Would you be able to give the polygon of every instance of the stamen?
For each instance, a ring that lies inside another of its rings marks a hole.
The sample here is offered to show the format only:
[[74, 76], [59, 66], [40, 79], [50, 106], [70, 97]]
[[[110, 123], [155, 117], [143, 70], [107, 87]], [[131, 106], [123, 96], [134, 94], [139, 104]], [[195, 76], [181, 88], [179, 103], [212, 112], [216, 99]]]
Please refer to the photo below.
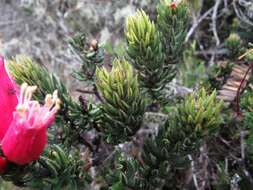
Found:
[[61, 101], [58, 97], [55, 103], [55, 107], [53, 108], [56, 112], [60, 110], [60, 107]]
[[27, 83], [23, 83], [21, 86], [20, 95], [19, 99], [20, 98], [19, 102], [20, 100], [20, 104], [22, 104], [24, 100], [24, 95], [28, 85]]
[[35, 114], [39, 112], [40, 108], [40, 106], [38, 102], [36, 100], [31, 107], [29, 111], [28, 119], [29, 121], [32, 117], [34, 113]]
[[51, 96], [51, 94], [46, 95], [45, 100], [45, 104], [42, 106], [40, 106], [39, 102], [31, 100], [33, 95], [37, 88], [37, 86], [28, 86], [28, 84], [24, 82], [21, 86], [20, 96], [19, 99], [19, 103], [16, 108], [16, 111], [20, 114], [20, 118], [24, 119], [30, 123], [32, 128], [33, 127], [40, 126], [40, 124], [45, 122], [50, 121], [55, 114], [60, 108], [61, 101], [58, 97], [58, 93], [56, 89]]
[[32, 96], [36, 90], [37, 88], [37, 86], [29, 86], [26, 88], [24, 100], [26, 101], [30, 101], [32, 97]]
[[49, 110], [47, 111], [53, 110], [56, 106], [58, 107], [60, 106], [60, 102], [61, 102], [59, 98], [58, 97], [58, 93], [57, 95], [58, 91], [56, 89], [53, 93], [53, 95], [48, 94], [47, 96], [46, 94], [45, 103], [44, 107], [45, 107]]
[[16, 108], [16, 109], [19, 114], [21, 118], [25, 118], [27, 109], [26, 108], [25, 106], [19, 104]]
[[56, 100], [58, 97], [58, 91], [56, 89], [53, 93], [53, 100]]
[[[51, 95], [51, 99], [49, 99], [49, 96], [46, 97], [46, 101], [47, 101], [44, 107], [47, 107], [48, 111], [47, 112], [43, 117], [42, 120], [46, 120], [51, 117], [58, 111], [59, 111], [61, 102], [62, 101], [58, 98], [57, 91], [54, 91], [53, 95], [53, 99]], [[51, 101], [50, 102], [50, 104], [47, 102]], [[50, 107], [48, 106], [50, 105]]]
[[[27, 112], [29, 108], [29, 104], [33, 94], [37, 88], [36, 86], [28, 86], [28, 84], [27, 83], [23, 83], [21, 86], [19, 101], [19, 103], [16, 108], [16, 110], [20, 115], [20, 117], [25, 118], [26, 116], [26, 112]], [[30, 111], [29, 114], [30, 116]]]
[[45, 100], [45, 105], [44, 106], [49, 109], [52, 107], [53, 103], [52, 99], [52, 95], [51, 94], [47, 94]]

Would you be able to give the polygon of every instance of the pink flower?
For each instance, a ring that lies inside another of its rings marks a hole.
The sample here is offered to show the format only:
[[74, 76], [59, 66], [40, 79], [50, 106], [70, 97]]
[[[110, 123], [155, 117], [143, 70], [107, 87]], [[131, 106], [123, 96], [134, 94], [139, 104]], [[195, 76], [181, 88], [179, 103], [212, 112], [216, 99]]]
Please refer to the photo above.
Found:
[[32, 101], [31, 99], [33, 94], [36, 89], [36, 86], [28, 86], [25, 82], [21, 87], [19, 102], [13, 115], [13, 119], [2, 141], [2, 149], [4, 154], [8, 160], [17, 164], [22, 165], [26, 164], [32, 161], [37, 160], [44, 149], [46, 144], [47, 139], [46, 130], [49, 125], [54, 121], [55, 115], [59, 109], [60, 101], [57, 96], [57, 91], [54, 92], [53, 95], [47, 95], [45, 99], [45, 105], [41, 106], [37, 101]]
[[5, 63], [4, 58], [0, 56], [0, 108], [1, 112], [0, 121], [0, 141], [2, 140], [13, 118], [13, 114], [12, 114], [16, 107], [18, 103], [18, 99], [16, 93], [16, 85], [13, 80], [12, 80], [5, 67]]
[[28, 164], [32, 161], [37, 160], [43, 151], [45, 147], [47, 140], [46, 130], [49, 125], [54, 121], [56, 113], [60, 108], [60, 101], [57, 95], [57, 91], [54, 92], [53, 95], [47, 95], [45, 99], [45, 105], [41, 106], [37, 101], [32, 101], [31, 98], [37, 87], [35, 86], [28, 86], [26, 83], [22, 84], [18, 99], [17, 97], [15, 89], [15, 83], [11, 79], [6, 70], [3, 59], [2, 60], [2, 64], [0, 70], [1, 74], [0, 81], [0, 106], [1, 110], [5, 110], [1, 113], [0, 120], [0, 133], [2, 136], [1, 138], [2, 150], [7, 160], [20, 165]]

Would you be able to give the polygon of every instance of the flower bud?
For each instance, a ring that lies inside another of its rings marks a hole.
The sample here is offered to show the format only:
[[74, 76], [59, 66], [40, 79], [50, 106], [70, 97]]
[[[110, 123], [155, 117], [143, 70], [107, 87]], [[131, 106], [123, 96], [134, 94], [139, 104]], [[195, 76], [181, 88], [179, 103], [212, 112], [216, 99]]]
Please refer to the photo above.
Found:
[[6, 170], [7, 161], [4, 157], [0, 156], [0, 173], [4, 173]]

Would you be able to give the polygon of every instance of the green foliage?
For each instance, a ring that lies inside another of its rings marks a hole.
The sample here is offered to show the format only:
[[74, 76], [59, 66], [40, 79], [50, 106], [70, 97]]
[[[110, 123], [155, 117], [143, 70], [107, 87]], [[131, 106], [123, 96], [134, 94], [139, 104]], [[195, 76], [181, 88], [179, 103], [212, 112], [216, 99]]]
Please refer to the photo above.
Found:
[[219, 89], [225, 84], [226, 80], [229, 76], [232, 70], [233, 64], [231, 63], [226, 63], [222, 64], [217, 64], [210, 66], [207, 70], [207, 76], [206, 80], [204, 80], [202, 85], [209, 91], [213, 91], [215, 89]]
[[206, 68], [203, 60], [199, 59], [195, 54], [196, 48], [196, 42], [192, 43], [190, 47], [186, 49], [183, 53], [183, 64], [179, 66], [180, 78], [181, 79], [183, 85], [189, 87], [193, 87], [200, 83], [206, 79]]
[[168, 132], [168, 122], [165, 127], [160, 128], [158, 135], [156, 137], [147, 139], [144, 145], [143, 149], [142, 158], [145, 165], [145, 169], [143, 173], [143, 178], [147, 180], [149, 185], [149, 190], [153, 189], [157, 187], [161, 188], [165, 186], [168, 188], [173, 188], [177, 189], [179, 185], [175, 180], [176, 175], [176, 171], [185, 170], [189, 165], [189, 161], [187, 157], [187, 151], [180, 151], [175, 147], [173, 143], [177, 143], [181, 142], [181, 145], [183, 145], [183, 139], [177, 138], [176, 131], [174, 128], [172, 133], [172, 131]]
[[78, 80], [83, 81], [94, 81], [96, 68], [98, 66], [102, 66], [104, 58], [104, 49], [103, 49], [101, 44], [100, 44], [95, 40], [93, 40], [89, 43], [87, 43], [86, 35], [82, 33], [74, 36], [69, 42], [74, 51], [80, 58], [82, 62], [81, 68], [81, 72], [75, 72], [74, 75]]
[[244, 120], [243, 124], [244, 130], [245, 128], [248, 132], [247, 138], [246, 139], [246, 143], [248, 146], [247, 145], [247, 150], [251, 157], [250, 159], [253, 160], [253, 112], [247, 112], [246, 111]]
[[[179, 155], [171, 150], [172, 146], [169, 145], [166, 136], [166, 130], [163, 126], [156, 137], [151, 137], [147, 139], [144, 145], [141, 158], [142, 162], [132, 158], [126, 158], [120, 155], [119, 157], [114, 160], [113, 170], [111, 170], [104, 176], [109, 186], [120, 183], [124, 188], [122, 189], [128, 189], [151, 190], [157, 188], [159, 189], [163, 187], [166, 182], [171, 180], [174, 174], [171, 167], [177, 167], [180, 165], [182, 168], [182, 163], [178, 163], [183, 159], [177, 160], [173, 156]], [[170, 185], [175, 188], [175, 182]]]
[[180, 169], [187, 166], [187, 160], [183, 160], [186, 158], [179, 157], [177, 158], [172, 156], [182, 156], [177, 153], [175, 153], [171, 150], [172, 146], [168, 145], [166, 137], [166, 131], [164, 127], [162, 127], [157, 137], [151, 138], [146, 141], [144, 147], [142, 154], [142, 162], [139, 161], [133, 158], [128, 158], [121, 156], [115, 159], [112, 168], [114, 168], [105, 174], [105, 179], [109, 186], [113, 186], [120, 183], [122, 185], [122, 189], [131, 189], [146, 190], [161, 189], [166, 187], [169, 188], [177, 189], [175, 179], [173, 182], [173, 177], [175, 177], [175, 168]]
[[[249, 170], [249, 171], [253, 171], [253, 112], [249, 111], [249, 112], [244, 113], [243, 126], [244, 134], [246, 134], [245, 141], [245, 146], [246, 158], [247, 162], [246, 163]], [[241, 172], [242, 180], [240, 181], [240, 185], [241, 189], [252, 189], [253, 185], [247, 175], [245, 176], [243, 172]], [[239, 169], [241, 169], [240, 167]]]
[[253, 95], [252, 90], [249, 89], [249, 90], [244, 93], [241, 99], [240, 105], [241, 103], [241, 108], [246, 112], [252, 112], [253, 114]]
[[[78, 102], [74, 100], [62, 82], [45, 68], [36, 64], [29, 58], [20, 56], [9, 62], [8, 66], [11, 74], [18, 84], [25, 82], [31, 85], [35, 85], [39, 88], [34, 98], [43, 104], [45, 96], [57, 89], [62, 104], [55, 123], [48, 131], [48, 145], [38, 160], [26, 165], [21, 166], [8, 162], [6, 171], [1, 174], [1, 179], [8, 182], [7, 189], [10, 181], [17, 186], [45, 190], [54, 189], [58, 190], [63, 189], [91, 189], [102, 186], [100, 190], [168, 190], [195, 189], [197, 183], [204, 186], [198, 189], [252, 189], [253, 153], [253, 94], [249, 87], [245, 87], [240, 103], [242, 114], [235, 114], [234, 104], [223, 110], [223, 102], [218, 100], [216, 96], [216, 89], [220, 89], [227, 81], [231, 74], [233, 65], [230, 61], [235, 61], [243, 53], [244, 62], [251, 62], [253, 53], [252, 44], [247, 44], [251, 38], [249, 30], [242, 29], [235, 15], [246, 10], [237, 3], [233, 6], [233, 2], [228, 1], [225, 3], [212, 1], [184, 0], [180, 1], [160, 0], [155, 13], [150, 11], [150, 17], [141, 9], [134, 15], [127, 18], [125, 35], [127, 44], [121, 42], [114, 46], [109, 43], [103, 45], [94, 40], [88, 42], [85, 34], [78, 34], [69, 40], [70, 46], [81, 61], [81, 69], [74, 72], [75, 78], [94, 88], [79, 91], [96, 95], [93, 102], [87, 102], [81, 95]], [[182, 97], [186, 90], [180, 87], [175, 87], [176, 94], [181, 94], [170, 100], [164, 101], [165, 94], [170, 82], [176, 75], [176, 68], [179, 72], [179, 80], [184, 86], [197, 88], [203, 84], [204, 88], [195, 93]], [[111, 70], [102, 67], [104, 62], [104, 48], [111, 57], [121, 58], [126, 57], [129, 61], [117, 59], [113, 62]], [[191, 16], [194, 20], [193, 25], [199, 20], [197, 31], [194, 25], [188, 33], [190, 43], [184, 44]], [[214, 40], [220, 41], [220, 45], [214, 46]], [[208, 65], [210, 60], [218, 64]], [[146, 106], [146, 101], [150, 101], [151, 105]], [[230, 10], [236, 7], [239, 12]], [[145, 114], [148, 109], [154, 111]], [[147, 0], [152, 4], [156, 1]], [[252, 83], [251, 78], [246, 84]], [[217, 37], [214, 30], [217, 29]], [[196, 50], [201, 53], [197, 55]], [[1, 150], [0, 155], [4, 156]]]
[[2, 175], [3, 180], [12, 181], [16, 185], [22, 187], [26, 187], [35, 188], [39, 190], [53, 189], [57, 190], [74, 188], [72, 189], [77, 190], [84, 188], [92, 181], [90, 177], [83, 168], [84, 166], [84, 161], [81, 160], [78, 153], [69, 152], [56, 145], [48, 147], [38, 161], [36, 161], [28, 165], [23, 166], [19, 166], [11, 163], [8, 164], [8, 171]]
[[166, 58], [166, 64], [173, 64], [181, 62], [183, 50], [183, 44], [187, 33], [188, 25], [189, 27], [190, 16], [188, 6], [185, 2], [178, 3], [178, 4], [175, 9], [169, 6], [173, 2], [170, 0], [164, 0], [158, 5], [157, 10], [158, 14], [157, 21], [158, 28], [162, 35], [163, 40], [163, 48], [165, 52]]
[[143, 169], [138, 161], [133, 158], [125, 158], [123, 154], [120, 154], [119, 151], [115, 157], [113, 164], [112, 162], [112, 166], [113, 170], [105, 171], [104, 176], [105, 180], [109, 183], [107, 185], [112, 188], [109, 189], [114, 190], [125, 190], [130, 188], [134, 189], [138, 187], [139, 190], [143, 190], [147, 188], [147, 184], [145, 184], [145, 180], [139, 176], [140, 171], [138, 171]]
[[11, 74], [19, 85], [25, 82], [31, 85], [36, 85], [38, 88], [34, 97], [37, 100], [42, 103], [47, 93], [48, 94], [52, 94], [54, 90], [58, 89], [58, 94], [61, 101], [61, 109], [57, 116], [56, 122], [60, 128], [56, 129], [58, 132], [58, 129], [62, 130], [62, 136], [67, 142], [65, 143], [73, 143], [76, 139], [82, 130], [86, 130], [90, 127], [88, 124], [89, 120], [93, 120], [98, 114], [95, 108], [94, 110], [92, 105], [87, 105], [86, 109], [79, 103], [75, 102], [62, 82], [54, 75], [49, 73], [46, 68], [40, 66], [34, 63], [30, 58], [22, 56], [18, 56], [12, 61], [8, 61], [8, 67]]
[[110, 42], [105, 43], [104, 47], [107, 53], [110, 54], [110, 55], [115, 57], [118, 58], [124, 57], [126, 53], [125, 50], [125, 46], [126, 44], [121, 41], [119, 42], [115, 45]]
[[218, 180], [216, 185], [215, 183], [213, 188], [216, 190], [230, 190], [231, 188], [230, 189], [230, 184], [231, 178], [226, 171], [225, 164], [223, 163], [219, 163], [217, 164], [218, 168]]
[[84, 161], [79, 158], [79, 152], [74, 153], [70, 153], [66, 150], [64, 150], [58, 146], [54, 145], [56, 146], [49, 147], [42, 157], [38, 160], [40, 167], [37, 168], [38, 175], [43, 174], [43, 170], [46, 170], [47, 175], [43, 177], [43, 182], [41, 179], [37, 178], [33, 180], [31, 186], [37, 189], [53, 189], [57, 190], [64, 189], [71, 189], [78, 190], [83, 188], [87, 186], [91, 182], [91, 178], [84, 170]]
[[250, 61], [252, 61], [253, 59], [253, 46], [251, 43], [250, 45], [251, 47], [252, 48], [246, 51], [245, 60]]
[[175, 74], [175, 70], [170, 66], [165, 64], [165, 56], [162, 45], [159, 32], [157, 30], [154, 23], [149, 18], [144, 11], [139, 11], [134, 16], [130, 16], [127, 18], [126, 31], [126, 36], [128, 44], [128, 49], [127, 51], [130, 58], [132, 58], [134, 67], [136, 68], [139, 74], [141, 85], [143, 87], [147, 90], [153, 99], [160, 99], [161, 91], [167, 83], [167, 82], [171, 81]]
[[180, 3], [175, 9], [168, 6], [172, 2], [167, 0], [160, 3], [157, 9], [158, 14], [157, 21], [157, 28], [154, 22], [151, 21], [144, 11], [139, 11], [133, 16], [127, 17], [126, 32], [126, 36], [128, 44], [128, 55], [133, 60], [133, 64], [139, 74], [141, 85], [143, 88], [147, 90], [152, 99], [157, 100], [162, 100], [163, 95], [162, 91], [167, 83], [173, 79], [175, 75], [175, 69], [174, 64], [182, 59], [182, 50], [184, 39], [185, 39], [189, 21], [188, 9], [185, 3]]
[[[217, 131], [217, 129], [223, 120], [221, 113], [223, 102], [216, 100], [216, 91], [213, 91], [211, 95], [207, 95], [205, 89], [201, 89], [199, 93], [195, 96], [192, 94], [188, 97], [184, 103], [178, 106], [178, 109], [176, 117], [176, 125], [184, 127], [183, 131], [178, 131], [184, 133], [188, 131], [191, 132], [194, 137], [195, 135], [197, 139], [203, 137], [210, 137], [210, 135]], [[187, 138], [183, 138], [186, 142], [187, 142]]]
[[244, 113], [243, 126], [243, 128], [247, 131], [247, 135], [248, 134], [246, 139], [247, 149], [248, 152], [251, 160], [253, 160], [253, 106], [253, 93], [251, 89], [248, 89], [243, 95], [240, 102], [241, 107]]
[[184, 186], [184, 180], [178, 181], [176, 180], [179, 175], [189, 169], [190, 164], [189, 155], [193, 155], [199, 152], [199, 148], [208, 138], [212, 138], [215, 133], [222, 122], [222, 117], [221, 112], [222, 102], [216, 100], [216, 92], [214, 91], [211, 95], [207, 95], [203, 88], [198, 94], [188, 96], [183, 103], [177, 106], [176, 112], [170, 115], [165, 125], [159, 128], [159, 132], [156, 136], [152, 136], [146, 139], [141, 156], [141, 163], [136, 161], [124, 159], [117, 162], [116, 163], [120, 165], [119, 170], [117, 169], [110, 173], [111, 178], [107, 178], [110, 185], [120, 181], [124, 187], [135, 189], [141, 189], [152, 190], [156, 188], [161, 189], [182, 189]]
[[104, 68], [98, 68], [96, 73], [97, 77], [97, 82], [96, 82], [99, 92], [103, 95], [104, 101], [101, 108], [103, 112], [102, 125], [101, 129], [105, 138], [108, 143], [116, 144], [124, 142], [130, 140], [131, 136], [135, 134], [141, 126], [144, 112], [144, 101], [139, 89], [139, 86], [137, 78], [134, 74], [133, 68], [127, 61], [123, 60], [115, 60], [113, 63], [113, 69], [109, 72]]
[[202, 2], [198, 0], [188, 0], [188, 3], [190, 7], [192, 12], [193, 12], [195, 16], [197, 16], [201, 10]]
[[174, 115], [168, 118], [164, 128], [161, 128], [157, 136], [153, 139], [151, 138], [146, 141], [144, 145], [142, 157], [147, 168], [146, 171], [149, 171], [147, 177], [145, 174], [145, 180], [147, 178], [153, 187], [159, 187], [163, 185], [168, 188], [182, 189], [183, 182], [175, 182], [176, 174], [177, 173], [188, 168], [189, 162], [188, 155], [198, 152], [198, 149], [206, 138], [211, 138], [214, 133], [222, 122], [221, 109], [223, 103], [216, 100], [216, 93], [215, 91], [209, 96], [203, 88], [196, 96], [191, 95], [181, 104], [177, 106], [177, 109]]
[[230, 57], [235, 58], [239, 56], [241, 48], [239, 47], [242, 45], [242, 41], [239, 35], [235, 33], [231, 33], [227, 39], [225, 41], [225, 46], [229, 51], [229, 53]]

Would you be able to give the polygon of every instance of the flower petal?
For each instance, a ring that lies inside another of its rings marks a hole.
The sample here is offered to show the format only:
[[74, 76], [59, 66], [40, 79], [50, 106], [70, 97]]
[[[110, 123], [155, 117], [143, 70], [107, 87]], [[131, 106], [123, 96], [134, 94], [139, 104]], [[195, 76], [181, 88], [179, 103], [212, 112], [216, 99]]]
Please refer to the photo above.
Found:
[[45, 147], [47, 139], [46, 134], [46, 126], [44, 126], [40, 128], [31, 128], [29, 123], [21, 118], [20, 118], [18, 113], [14, 113], [14, 118], [7, 132], [2, 141], [2, 150], [8, 161], [10, 161], [19, 165], [22, 165], [27, 164], [38, 159]]
[[17, 92], [17, 87], [14, 81], [13, 81], [7, 72], [4, 58], [0, 56], [0, 109], [1, 113], [0, 120], [0, 141], [2, 140], [13, 118], [13, 113], [18, 103]]

